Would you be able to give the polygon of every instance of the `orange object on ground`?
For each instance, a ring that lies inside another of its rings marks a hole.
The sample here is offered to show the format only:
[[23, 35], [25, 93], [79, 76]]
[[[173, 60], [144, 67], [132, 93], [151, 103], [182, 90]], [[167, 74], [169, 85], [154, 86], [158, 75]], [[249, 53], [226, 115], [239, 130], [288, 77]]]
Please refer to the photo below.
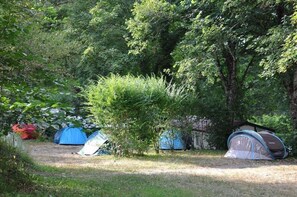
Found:
[[17, 133], [23, 132], [27, 129], [19, 124], [16, 124], [12, 126], [12, 130]]
[[36, 139], [39, 135], [36, 131], [36, 126], [32, 124], [16, 124], [12, 126], [12, 130], [16, 133], [18, 133], [21, 137], [21, 138], [25, 140], [26, 139]]

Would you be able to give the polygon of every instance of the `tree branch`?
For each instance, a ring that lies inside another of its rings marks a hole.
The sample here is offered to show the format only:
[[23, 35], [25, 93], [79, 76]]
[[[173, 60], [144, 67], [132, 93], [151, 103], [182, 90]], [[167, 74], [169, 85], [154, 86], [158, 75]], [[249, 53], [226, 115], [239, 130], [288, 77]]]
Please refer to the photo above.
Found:
[[242, 86], [248, 73], [249, 69], [253, 63], [253, 62], [255, 58], [255, 56], [253, 56], [250, 61], [245, 70], [240, 83]]

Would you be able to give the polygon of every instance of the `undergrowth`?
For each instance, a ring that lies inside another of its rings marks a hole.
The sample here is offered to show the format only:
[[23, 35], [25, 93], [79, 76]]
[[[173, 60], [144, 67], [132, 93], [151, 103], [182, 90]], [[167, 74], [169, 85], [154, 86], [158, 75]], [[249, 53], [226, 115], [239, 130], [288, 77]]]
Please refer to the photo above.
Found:
[[34, 185], [33, 176], [30, 172], [34, 167], [32, 160], [24, 153], [20, 151], [16, 148], [8, 144], [1, 140], [0, 141], [0, 196], [5, 196], [10, 193], [17, 192], [22, 192], [26, 193], [34, 190]]

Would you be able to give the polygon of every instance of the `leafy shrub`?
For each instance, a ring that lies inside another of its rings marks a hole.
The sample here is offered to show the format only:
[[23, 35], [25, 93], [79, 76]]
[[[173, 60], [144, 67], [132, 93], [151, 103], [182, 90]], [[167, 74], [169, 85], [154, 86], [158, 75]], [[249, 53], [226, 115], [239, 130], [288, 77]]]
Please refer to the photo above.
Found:
[[254, 122], [260, 125], [264, 125], [271, 128], [275, 129], [277, 133], [283, 134], [286, 133], [291, 133], [293, 130], [290, 118], [288, 115], [282, 114], [272, 114], [266, 115], [268, 114], [258, 117], [254, 117], [252, 118], [253, 122]]
[[106, 127], [105, 131], [109, 132], [113, 141], [116, 145], [116, 153], [123, 155], [130, 155], [134, 153], [142, 154], [148, 149], [150, 144], [155, 143], [157, 138], [159, 135], [159, 130], [156, 128], [164, 128], [172, 117], [176, 114], [181, 103], [185, 96], [184, 88], [179, 88], [172, 84], [167, 84], [163, 78], [149, 77], [135, 77], [130, 75], [124, 76], [112, 75], [109, 77], [101, 77], [97, 84], [89, 85], [85, 91], [90, 111], [98, 124]]
[[11, 125], [18, 123], [34, 123], [37, 127], [37, 132], [39, 132], [41, 137], [51, 138], [57, 130], [69, 123], [75, 124], [77, 126], [83, 126], [85, 119], [74, 118], [77, 114], [84, 115], [81, 111], [76, 111], [79, 107], [80, 103], [73, 103], [78, 102], [80, 99], [76, 93], [72, 92], [71, 88], [67, 87], [63, 89], [65, 85], [61, 84], [54, 87], [50, 87], [46, 89], [41, 87], [29, 88], [25, 86], [21, 87], [18, 85], [13, 85], [2, 88], [0, 99], [0, 111], [2, 115], [0, 118], [0, 135], [7, 134], [11, 129]]
[[0, 194], [8, 193], [18, 191], [27, 191], [33, 189], [34, 185], [31, 176], [29, 172], [33, 165], [30, 159], [14, 147], [9, 145], [0, 139]]

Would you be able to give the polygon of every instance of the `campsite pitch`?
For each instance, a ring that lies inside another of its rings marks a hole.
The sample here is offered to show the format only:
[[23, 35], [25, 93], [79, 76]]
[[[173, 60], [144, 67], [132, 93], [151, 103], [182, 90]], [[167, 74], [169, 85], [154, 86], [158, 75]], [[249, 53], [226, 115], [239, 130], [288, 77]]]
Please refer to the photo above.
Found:
[[63, 146], [51, 143], [37, 142], [27, 142], [29, 153], [35, 161], [43, 167], [36, 174], [48, 194], [52, 196], [296, 196], [297, 192], [297, 160], [293, 158], [289, 158], [284, 160], [268, 161], [258, 161], [231, 159], [223, 158], [224, 152], [216, 151], [181, 151], [160, 153], [159, 155], [149, 154], [143, 157], [119, 158], [110, 155], [89, 157], [76, 154], [83, 146]]

